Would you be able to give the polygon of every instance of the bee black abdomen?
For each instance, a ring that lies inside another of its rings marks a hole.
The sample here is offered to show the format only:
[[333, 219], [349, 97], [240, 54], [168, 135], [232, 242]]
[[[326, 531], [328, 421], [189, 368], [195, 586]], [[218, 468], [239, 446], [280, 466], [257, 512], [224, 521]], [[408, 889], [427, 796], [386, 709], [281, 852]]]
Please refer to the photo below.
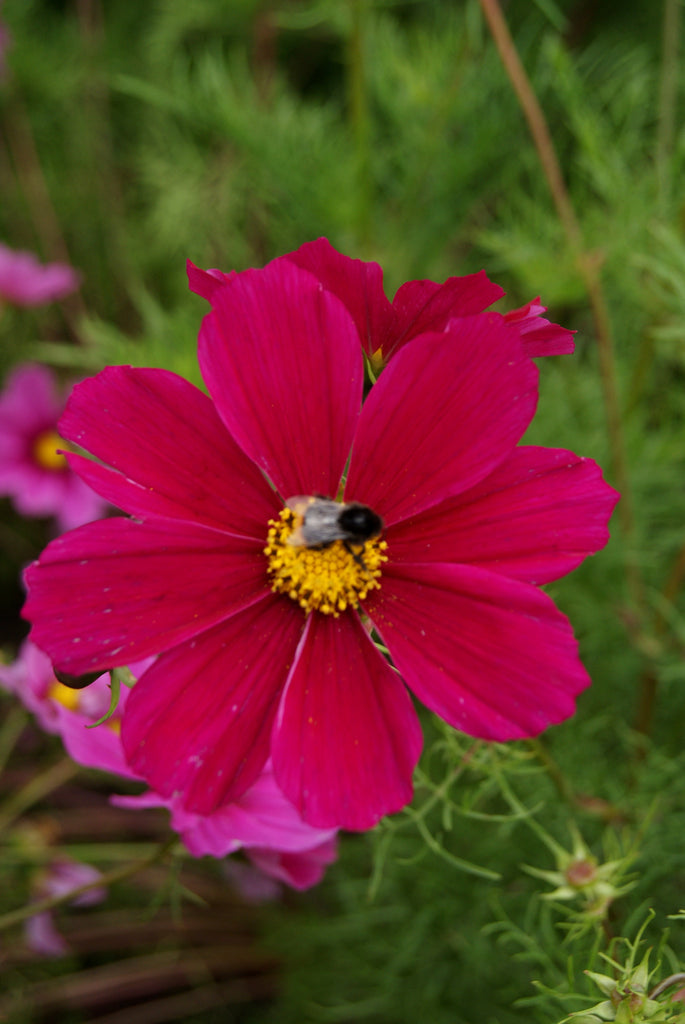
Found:
[[339, 525], [345, 532], [349, 539], [358, 539], [361, 543], [382, 533], [383, 525], [381, 518], [369, 507], [361, 504], [352, 503], [343, 507], [338, 520]]

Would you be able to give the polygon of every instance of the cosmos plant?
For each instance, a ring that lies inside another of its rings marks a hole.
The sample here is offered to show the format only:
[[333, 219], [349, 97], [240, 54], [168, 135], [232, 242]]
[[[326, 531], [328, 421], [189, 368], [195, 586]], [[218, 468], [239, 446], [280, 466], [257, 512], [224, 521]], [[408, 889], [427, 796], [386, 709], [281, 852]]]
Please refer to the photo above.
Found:
[[[422, 746], [420, 722], [409, 693], [455, 728], [482, 739], [501, 741], [533, 736], [573, 714], [577, 695], [589, 684], [570, 624], [539, 586], [566, 574], [607, 542], [607, 521], [617, 498], [595, 463], [564, 450], [518, 445], [535, 412], [539, 374], [531, 357], [572, 351], [572, 334], [544, 319], [538, 299], [506, 316], [486, 310], [503, 292], [482, 273], [444, 282], [408, 281], [389, 302], [377, 264], [348, 259], [321, 239], [260, 269], [228, 274], [189, 267], [190, 286], [212, 304], [199, 333], [199, 362], [209, 396], [167, 370], [110, 367], [75, 388], [59, 427], [62, 435], [94, 456], [66, 455], [74, 472], [128, 515], [90, 524], [55, 540], [27, 572], [32, 637], [61, 671], [77, 676], [157, 655], [131, 692], [122, 720], [122, 742], [131, 769], [189, 814], [208, 815], [242, 796], [270, 762], [277, 785], [312, 827], [365, 829], [412, 799], [412, 773]], [[349, 530], [341, 515], [349, 506], [361, 513], [361, 528]], [[327, 533], [308, 518], [325, 498]], [[364, 397], [365, 368], [373, 385]]]

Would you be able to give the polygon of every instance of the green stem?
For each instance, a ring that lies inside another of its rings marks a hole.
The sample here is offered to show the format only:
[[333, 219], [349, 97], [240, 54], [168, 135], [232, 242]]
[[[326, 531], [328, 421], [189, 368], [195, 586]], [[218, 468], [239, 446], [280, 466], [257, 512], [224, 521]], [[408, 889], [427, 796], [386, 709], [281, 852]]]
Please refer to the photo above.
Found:
[[35, 777], [22, 789], [7, 801], [0, 809], [0, 834], [4, 831], [22, 814], [31, 806], [75, 776], [81, 770], [70, 758], [66, 757], [52, 766], [48, 770]]
[[663, 213], [667, 209], [671, 194], [671, 178], [669, 166], [675, 134], [677, 89], [678, 89], [679, 66], [678, 57], [680, 21], [680, 0], [665, 0], [663, 19], [661, 76], [660, 85], [656, 157], [659, 203]]
[[62, 845], [44, 845], [33, 847], [0, 844], [0, 861], [9, 864], [23, 864], [28, 863], [41, 865], [62, 858], [67, 858], [92, 863], [103, 861], [111, 862], [122, 861], [130, 861], [132, 857], [148, 856], [158, 849], [158, 843], [148, 842], [113, 843], [103, 842], [99, 843], [66, 843]]
[[0, 733], [0, 773], [3, 771], [18, 739], [27, 724], [29, 717], [23, 707], [18, 705], [13, 707], [7, 716], [3, 724]]
[[573, 808], [577, 807], [578, 802], [574, 792], [559, 766], [548, 750], [544, 742], [539, 738], [531, 738], [528, 743], [546, 769], [547, 773], [563, 800]]
[[351, 19], [347, 50], [349, 119], [355, 147], [357, 168], [357, 187], [358, 231], [362, 243], [368, 243], [371, 235], [371, 183], [370, 122], [367, 95], [364, 42], [366, 6], [367, 0], [349, 0]]
[[0, 932], [30, 917], [53, 909], [62, 904], [71, 902], [81, 894], [95, 888], [106, 888], [135, 874], [139, 871], [162, 860], [177, 842], [177, 837], [174, 835], [147, 857], [123, 867], [116, 868], [109, 872], [101, 875], [98, 879], [73, 889], [67, 893], [30, 903], [23, 907], [0, 916]]

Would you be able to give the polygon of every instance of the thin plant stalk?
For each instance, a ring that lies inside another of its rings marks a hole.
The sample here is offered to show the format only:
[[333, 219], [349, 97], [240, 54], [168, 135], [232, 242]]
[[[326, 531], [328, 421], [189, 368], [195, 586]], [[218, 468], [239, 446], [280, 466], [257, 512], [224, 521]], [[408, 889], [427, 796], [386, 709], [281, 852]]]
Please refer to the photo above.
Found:
[[32, 778], [29, 783], [10, 798], [0, 809], [0, 834], [4, 831], [29, 808], [79, 773], [81, 769], [68, 756], [53, 765], [46, 771]]
[[13, 751], [17, 741], [21, 735], [29, 719], [27, 712], [20, 705], [12, 708], [2, 725], [0, 732], [0, 773], [3, 771]]
[[597, 257], [585, 250], [581, 227], [572, 204], [544, 114], [521, 61], [497, 0], [479, 0], [504, 66], [528, 124], [553, 201], [588, 294], [594, 318], [604, 399], [614, 473], [622, 498], [619, 507], [620, 521], [626, 538], [632, 536], [634, 527], [631, 494], [617, 385], [616, 365], [610, 319], [602, 288]]
[[347, 45], [347, 81], [348, 85], [349, 121], [355, 147], [357, 179], [357, 227], [362, 243], [368, 243], [370, 236], [371, 185], [370, 120], [367, 95], [364, 36], [365, 32], [367, 0], [349, 0], [350, 16], [350, 24]]
[[[646, 624], [646, 605], [644, 583], [632, 552], [634, 529], [633, 503], [618, 389], [616, 364], [611, 323], [600, 275], [600, 262], [596, 255], [585, 249], [581, 227], [572, 204], [543, 111], [521, 61], [497, 0], [479, 0], [501, 58], [529, 127], [552, 198], [585, 287], [594, 319], [600, 374], [614, 477], [621, 495], [617, 515], [628, 551], [625, 561], [626, 582], [641, 632]], [[653, 672], [649, 666], [644, 674], [639, 703], [637, 727], [639, 731], [648, 732], [652, 720], [656, 691]]]
[[[17, 179], [24, 192], [35, 230], [48, 257], [71, 265], [69, 253], [50, 195], [35, 142], [28, 114], [19, 97], [15, 93], [12, 105], [8, 105], [4, 121], [10, 154]], [[83, 345], [84, 341], [78, 321], [85, 316], [85, 306], [78, 292], [64, 298], [59, 302], [65, 319], [76, 341]]]
[[23, 907], [0, 916], [0, 932], [32, 916], [49, 911], [65, 903], [69, 903], [82, 894], [96, 888], [106, 888], [113, 884], [117, 883], [162, 860], [177, 842], [177, 838], [174, 834], [163, 844], [155, 849], [150, 855], [131, 864], [116, 868], [107, 873], [103, 873], [95, 880], [73, 889], [66, 893], [29, 903]]
[[671, 197], [671, 188], [672, 182], [669, 168], [675, 136], [677, 94], [679, 74], [679, 63], [678, 59], [680, 26], [680, 0], [665, 0], [663, 16], [661, 76], [660, 81], [656, 154], [657, 177], [659, 202], [662, 213], [666, 211]]

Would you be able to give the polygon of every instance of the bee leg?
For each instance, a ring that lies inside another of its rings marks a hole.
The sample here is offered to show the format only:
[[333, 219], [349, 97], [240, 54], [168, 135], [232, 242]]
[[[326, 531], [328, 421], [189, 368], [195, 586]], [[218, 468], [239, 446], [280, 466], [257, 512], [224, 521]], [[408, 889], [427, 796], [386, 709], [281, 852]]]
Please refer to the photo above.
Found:
[[362, 543], [361, 550], [355, 550], [351, 541], [347, 540], [343, 540], [343, 544], [345, 548], [351, 555], [354, 560], [360, 567], [363, 571], [368, 572], [368, 569], [362, 557], [363, 545]]

